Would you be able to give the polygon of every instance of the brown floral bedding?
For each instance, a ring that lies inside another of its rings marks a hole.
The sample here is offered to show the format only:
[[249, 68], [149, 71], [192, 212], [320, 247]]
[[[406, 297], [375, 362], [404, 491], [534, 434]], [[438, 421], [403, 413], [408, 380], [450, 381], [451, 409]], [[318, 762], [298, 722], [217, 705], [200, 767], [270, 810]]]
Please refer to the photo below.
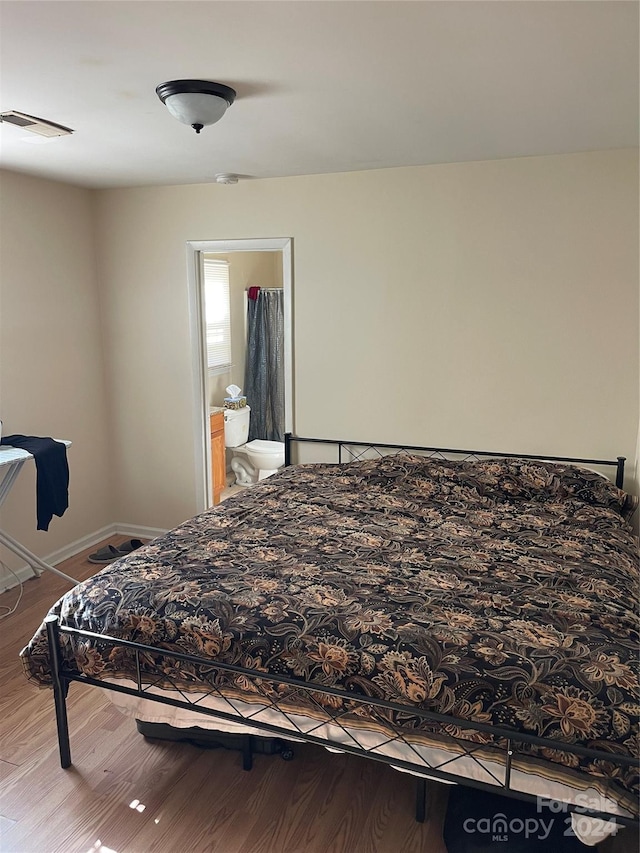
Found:
[[[570, 466], [520, 460], [451, 463], [403, 455], [345, 465], [304, 465], [285, 470], [187, 522], [75, 587], [52, 608], [65, 624], [160, 647], [343, 688], [467, 720], [509, 728], [558, 741], [559, 751], [542, 750], [542, 757], [599, 777], [609, 777], [627, 794], [638, 790], [637, 771], [561, 752], [562, 742], [628, 755], [638, 756], [638, 544], [628, 523], [636, 501], [597, 474]], [[68, 668], [98, 677], [132, 677], [135, 671], [127, 653], [64, 640], [63, 652]], [[28, 677], [40, 684], [50, 685], [46, 638], [42, 627], [21, 654]], [[161, 685], [195, 689], [205, 673], [175, 661], [165, 662]]]

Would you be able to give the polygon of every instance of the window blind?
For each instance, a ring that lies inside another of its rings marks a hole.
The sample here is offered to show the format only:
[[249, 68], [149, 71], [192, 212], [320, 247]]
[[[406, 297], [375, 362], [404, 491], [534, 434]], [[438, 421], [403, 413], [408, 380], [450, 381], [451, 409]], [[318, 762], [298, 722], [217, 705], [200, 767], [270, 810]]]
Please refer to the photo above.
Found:
[[228, 369], [231, 364], [231, 336], [230, 313], [229, 280], [229, 267], [227, 261], [204, 258], [205, 317], [206, 325], [207, 361], [209, 370], [219, 370]]

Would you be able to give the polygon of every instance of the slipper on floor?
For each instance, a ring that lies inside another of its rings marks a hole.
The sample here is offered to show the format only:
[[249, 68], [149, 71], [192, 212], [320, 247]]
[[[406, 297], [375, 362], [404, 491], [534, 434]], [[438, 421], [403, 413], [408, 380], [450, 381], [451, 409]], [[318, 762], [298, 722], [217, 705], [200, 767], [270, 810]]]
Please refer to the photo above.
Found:
[[117, 548], [110, 544], [105, 546], [87, 557], [88, 561], [92, 563], [109, 563], [117, 559], [123, 555]]
[[141, 539], [134, 538], [119, 544], [117, 549], [120, 555], [124, 555], [128, 554], [137, 549], [143, 546], [145, 543], [140, 540]]

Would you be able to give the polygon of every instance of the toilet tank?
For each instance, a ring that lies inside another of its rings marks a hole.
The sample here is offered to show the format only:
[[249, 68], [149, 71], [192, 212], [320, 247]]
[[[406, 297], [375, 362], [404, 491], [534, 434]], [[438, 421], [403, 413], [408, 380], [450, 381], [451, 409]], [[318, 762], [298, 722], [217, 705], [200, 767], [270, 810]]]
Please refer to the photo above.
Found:
[[248, 438], [250, 415], [250, 407], [246, 406], [237, 410], [229, 409], [224, 409], [224, 423], [225, 447], [237, 447], [247, 443]]

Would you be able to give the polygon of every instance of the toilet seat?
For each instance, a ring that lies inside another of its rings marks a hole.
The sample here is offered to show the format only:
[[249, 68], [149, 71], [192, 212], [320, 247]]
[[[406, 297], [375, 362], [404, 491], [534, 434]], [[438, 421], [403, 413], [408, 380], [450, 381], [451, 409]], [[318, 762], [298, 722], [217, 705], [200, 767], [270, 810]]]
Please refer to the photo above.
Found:
[[275, 441], [256, 439], [244, 445], [244, 447], [258, 454], [263, 453], [268, 453], [281, 452], [284, 443]]

